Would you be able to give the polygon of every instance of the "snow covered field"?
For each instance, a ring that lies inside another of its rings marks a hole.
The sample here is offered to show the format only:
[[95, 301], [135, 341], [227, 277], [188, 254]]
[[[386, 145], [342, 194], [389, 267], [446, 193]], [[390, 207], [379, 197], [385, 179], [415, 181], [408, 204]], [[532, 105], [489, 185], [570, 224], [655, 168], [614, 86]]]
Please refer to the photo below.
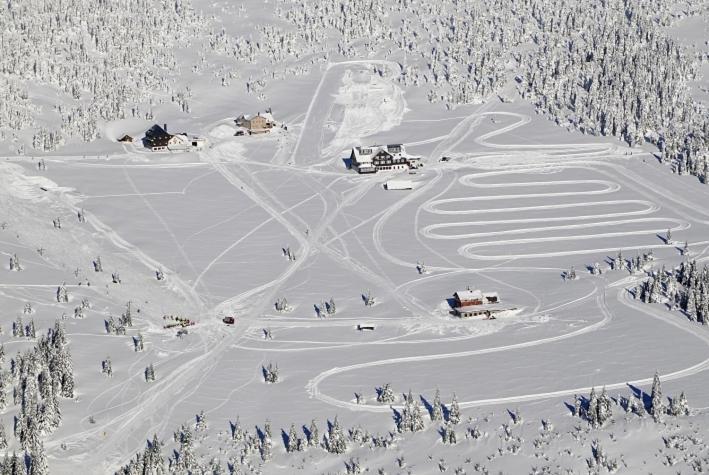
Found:
[[[131, 119], [103, 123], [104, 138], [86, 145], [76, 142], [52, 152], [5, 156], [0, 166], [0, 253], [5, 261], [0, 280], [3, 412], [8, 454], [27, 452], [30, 467], [39, 472], [39, 446], [51, 473], [137, 473], [157, 453], [174, 473], [492, 473], [578, 473], [616, 470], [626, 473], [701, 473], [709, 468], [709, 333], [691, 312], [639, 298], [638, 286], [691, 258], [701, 271], [709, 256], [709, 187], [695, 176], [673, 174], [650, 144], [631, 146], [612, 137], [582, 134], [555, 124], [516, 93], [512, 73], [496, 92], [515, 101], [501, 101], [496, 93], [449, 109], [425, 98], [426, 92], [401, 82], [402, 65], [382, 52], [365, 57], [332, 57], [307, 64], [308, 73], [285, 75], [265, 88], [267, 101], [226, 86], [220, 96], [193, 70], [190, 111], [155, 106], [155, 120]], [[40, 385], [41, 403], [30, 401], [26, 380], [17, 375], [18, 354], [33, 348], [59, 320], [64, 327], [74, 380], [73, 398], [64, 394], [66, 381]], [[351, 146], [401, 142], [425, 159], [417, 171], [360, 175], [347, 167]], [[204, 151], [151, 153], [138, 143], [116, 144], [122, 133], [140, 134], [156, 121], [208, 137]], [[506, 310], [492, 319], [461, 319], [450, 314], [452, 294], [468, 287], [498, 293]], [[272, 107], [280, 125], [269, 134], [235, 136], [234, 117]], [[685, 393], [690, 414], [654, 416], [651, 386], [658, 373], [665, 406]], [[207, 14], [228, 12], [252, 26], [271, 8], [263, 8], [200, 4]], [[26, 436], [27, 404], [62, 420]], [[702, 13], [684, 21], [693, 32], [668, 31], [689, 44], [707, 40]], [[612, 398], [608, 420], [594, 423], [591, 388]], [[424, 430], [400, 429], [412, 406], [405, 396], [410, 390], [423, 415]], [[305, 441], [313, 420], [321, 437], [297, 451], [290, 427]], [[388, 192], [383, 184], [394, 177], [414, 181], [413, 190]], [[628, 271], [625, 262], [652, 252], [642, 268]], [[173, 316], [193, 320], [194, 326], [166, 328]], [[333, 447], [338, 425], [342, 427], [345, 453]], [[59, 410], [44, 407], [61, 391]], [[278, 312], [274, 303], [286, 297], [289, 311]], [[278, 367], [277, 383], [265, 383], [272, 367]], [[446, 408], [437, 420], [436, 391]], [[381, 401], [387, 384], [394, 399]], [[30, 320], [37, 335], [24, 336]], [[15, 258], [22, 266], [21, 272], [10, 271]], [[154, 433], [164, 445], [152, 446]], [[462, 413], [458, 422], [452, 400]]]

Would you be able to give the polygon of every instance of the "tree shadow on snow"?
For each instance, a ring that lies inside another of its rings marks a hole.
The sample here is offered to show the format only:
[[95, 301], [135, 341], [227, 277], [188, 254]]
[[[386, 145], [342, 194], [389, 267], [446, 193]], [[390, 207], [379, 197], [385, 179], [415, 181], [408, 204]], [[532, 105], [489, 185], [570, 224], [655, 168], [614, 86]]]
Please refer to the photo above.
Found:
[[635, 397], [641, 400], [643, 407], [647, 410], [651, 409], [652, 404], [651, 395], [643, 391], [639, 388], [629, 383], [628, 382], [628, 386]]
[[392, 413], [393, 411], [392, 418], [393, 420], [397, 426], [398, 427], [399, 426], [402, 419], [402, 417], [401, 412], [397, 411], [396, 409], [392, 407]]
[[306, 425], [302, 425], [301, 428], [305, 436], [306, 440], [310, 440], [312, 436], [312, 434], [308, 426], [307, 428]]
[[433, 413], [433, 407], [431, 403], [421, 395], [419, 397], [421, 402], [428, 413], [431, 417]]
[[287, 433], [286, 433], [284, 429], [281, 429], [281, 437], [283, 442], [283, 446], [285, 447], [289, 447], [290, 439]]

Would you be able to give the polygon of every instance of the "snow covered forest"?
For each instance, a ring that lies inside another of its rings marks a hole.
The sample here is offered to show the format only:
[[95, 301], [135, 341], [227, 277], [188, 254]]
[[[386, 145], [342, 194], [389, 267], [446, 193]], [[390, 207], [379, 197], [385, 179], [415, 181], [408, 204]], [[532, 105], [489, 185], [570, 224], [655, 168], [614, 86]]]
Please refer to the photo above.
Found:
[[[64, 473], [167, 474], [278, 474], [703, 473], [709, 470], [709, 220], [709, 3], [704, 0], [439, 0], [98, 0], [8, 0], [0, 5], [0, 260], [0, 475]], [[379, 150], [394, 162], [367, 166], [356, 161]]]
[[[699, 65], [709, 58], [686, 51], [662, 30], [678, 18], [707, 13], [703, 2], [670, 3], [615, 0], [590, 3], [541, 0], [445, 1], [432, 3], [413, 0], [386, 2], [381, 0], [275, 1], [272, 22], [256, 24], [252, 31], [231, 36], [220, 24], [227, 19], [201, 16], [188, 1], [162, 2], [123, 0], [95, 7], [84, 2], [34, 0], [27, 2], [6, 2], [2, 7], [2, 62], [4, 99], [0, 111], [1, 136], [14, 139], [18, 131], [34, 126], [31, 147], [38, 150], [54, 150], [73, 137], [88, 142], [100, 136], [99, 122], [128, 117], [152, 118], [154, 106], [170, 97], [177, 108], [189, 114], [190, 88], [174, 81], [185, 68], [201, 72], [215, 54], [236, 59], [235, 65], [212, 70], [213, 82], [226, 86], [235, 80], [262, 99], [268, 82], [309, 72], [313, 62], [334, 54], [347, 58], [366, 57], [379, 52], [399, 63], [401, 84], [425, 87], [430, 102], [440, 102], [449, 107], [479, 102], [500, 91], [511, 75], [518, 75], [522, 95], [558, 123], [588, 133], [618, 137], [632, 145], [646, 141], [657, 146], [660, 159], [671, 163], [678, 174], [693, 174], [707, 181], [708, 109], [691, 97], [689, 83], [697, 79]], [[188, 65], [175, 57], [175, 48], [199, 49], [199, 57]], [[226, 8], [227, 17], [246, 18], [250, 12], [244, 4]], [[54, 105], [32, 89], [39, 85], [51, 85]], [[264, 63], [260, 73], [243, 74], [244, 65]], [[26, 152], [20, 142], [16, 151]]]

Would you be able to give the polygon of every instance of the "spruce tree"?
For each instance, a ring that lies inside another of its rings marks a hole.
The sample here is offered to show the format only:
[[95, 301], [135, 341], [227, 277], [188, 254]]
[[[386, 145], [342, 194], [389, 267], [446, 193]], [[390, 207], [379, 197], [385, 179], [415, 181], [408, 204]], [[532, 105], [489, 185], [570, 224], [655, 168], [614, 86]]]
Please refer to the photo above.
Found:
[[319, 441], [319, 434], [317, 426], [315, 420], [313, 419], [308, 429], [308, 434], [307, 441], [309, 446], [317, 446]]
[[587, 419], [591, 426], [595, 428], [599, 426], [598, 403], [595, 387], [593, 387], [590, 394], [589, 399], [589, 403], [587, 411]]
[[653, 379], [653, 383], [651, 393], [651, 404], [650, 413], [655, 421], [656, 422], [660, 421], [665, 409], [664, 408], [662, 399], [660, 379], [658, 373], [656, 372]]
[[437, 387], [436, 391], [430, 412], [430, 417], [432, 422], [439, 421], [443, 419], [442, 412], [442, 405], [440, 397], [440, 391]]
[[286, 451], [290, 453], [295, 452], [298, 448], [298, 438], [295, 425], [296, 424], [292, 423], [287, 436], [288, 442], [286, 446]]
[[461, 419], [460, 411], [455, 393], [454, 392], [452, 399], [451, 405], [448, 414], [448, 422], [449, 422], [455, 425], [459, 423]]
[[326, 448], [328, 452], [337, 454], [341, 454], [345, 452], [347, 448], [346, 441], [341, 428], [339, 424], [338, 417], [336, 416], [329, 428], [326, 440]]

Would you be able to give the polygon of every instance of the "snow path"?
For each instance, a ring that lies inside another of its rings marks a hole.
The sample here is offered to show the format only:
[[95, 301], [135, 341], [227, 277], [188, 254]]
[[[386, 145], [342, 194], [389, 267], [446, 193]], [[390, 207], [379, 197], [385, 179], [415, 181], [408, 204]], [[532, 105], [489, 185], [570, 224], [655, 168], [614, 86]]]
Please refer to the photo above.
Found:
[[[398, 405], [385, 406], [370, 404], [359, 404], [349, 401], [339, 400], [320, 392], [319, 385], [327, 378], [350, 371], [377, 366], [455, 358], [460, 358], [542, 345], [567, 339], [595, 331], [605, 326], [612, 320], [613, 316], [607, 308], [605, 291], [595, 299], [603, 315], [603, 320], [566, 334], [510, 345], [453, 353], [446, 353], [379, 360], [342, 367], [337, 367], [321, 373], [309, 381], [306, 388], [310, 396], [334, 406], [353, 411], [390, 412], [392, 407], [402, 407]], [[572, 395], [590, 391], [590, 385], [555, 391], [459, 402], [460, 407], [464, 408], [525, 402]], [[691, 325], [686, 321], [679, 320], [674, 315], [658, 312], [647, 305], [628, 303], [625, 288], [617, 292], [617, 299], [623, 303], [684, 331], [704, 341], [709, 348], [709, 337], [696, 329], [696, 325]], [[709, 369], [709, 357], [689, 367], [661, 375], [663, 381], [675, 380], [694, 375]], [[652, 383], [653, 377], [629, 381], [595, 384], [599, 387], [603, 386], [608, 390], [624, 388], [630, 385], [646, 385]]]
[[[354, 60], [335, 63], [328, 63], [323, 73], [311, 100], [303, 120], [303, 126], [289, 159], [290, 163], [295, 164], [302, 161], [303, 156], [310, 157], [310, 160], [320, 161], [322, 148], [321, 141], [326, 119], [331, 115], [322, 111], [329, 111], [334, 103], [334, 95], [326, 95], [321, 92], [333, 71], [355, 65], [377, 65], [388, 66], [394, 71], [401, 71], [398, 63], [389, 60], [373, 59], [370, 60]], [[303, 139], [307, 135], [311, 141], [317, 136], [317, 144], [308, 144], [305, 147], [310, 149], [303, 153]], [[315, 109], [320, 112], [314, 114]], [[325, 104], [319, 103], [326, 100]], [[326, 163], [331, 161], [326, 159]]]
[[[289, 329], [353, 327], [361, 317], [316, 320], [312, 318], [262, 316], [284, 287], [293, 284], [321, 253], [335, 265], [377, 286], [381, 296], [401, 309], [402, 317], [365, 319], [384, 326], [418, 322], [430, 317], [430, 309], [417, 299], [417, 286], [450, 276], [476, 274], [530, 296], [529, 317], [595, 300], [603, 319], [570, 332], [507, 345], [469, 350], [427, 354], [424, 347], [414, 356], [375, 359], [364, 363], [328, 369], [312, 376], [304, 389], [307, 395], [329, 405], [355, 411], [389, 412], [389, 406], [359, 405], [332, 397], [320, 391], [320, 385], [333, 376], [373, 367], [462, 358], [542, 346], [595, 332], [609, 325], [614, 317], [605, 304], [605, 290], [626, 284], [597, 280], [592, 291], [545, 307], [541, 299], [528, 290], [491, 276], [495, 272], [561, 271], [553, 266], [522, 266], [508, 261], [521, 257], [557, 256], [604, 251], [580, 248], [584, 241], [609, 236], [629, 236], [689, 228], [696, 220], [689, 201], [668, 193], [667, 201], [660, 201], [654, 184], [648, 184], [606, 161], [622, 157], [616, 146], [603, 144], [537, 144], [499, 145], [488, 140], [528, 124], [531, 119], [523, 114], [480, 110], [464, 118], [446, 135], [424, 138], [408, 145], [438, 143], [432, 157], [448, 153], [470, 136], [486, 115], [512, 116], [517, 121], [475, 138], [477, 144], [502, 151], [468, 155], [448, 164], [432, 164], [425, 183], [393, 203], [363, 217], [352, 214], [356, 223], [350, 227], [346, 208], [356, 206], [378, 182], [331, 169], [334, 158], [322, 157], [322, 131], [333, 99], [327, 92], [333, 73], [358, 64], [380, 64], [397, 68], [398, 64], [377, 59], [328, 64], [306, 113], [297, 141], [288, 155], [281, 144], [270, 162], [228, 157], [215, 148], [201, 153], [199, 163], [165, 164], [113, 164], [76, 162], [75, 166], [121, 168], [137, 193], [117, 196], [140, 196], [150, 208], [146, 197], [180, 192], [140, 193], [125, 170], [132, 168], [208, 168], [207, 174], [218, 174], [268, 216], [243, 235], [229, 243], [204, 266], [190, 286], [168, 272], [168, 283], [200, 309], [202, 321], [197, 339], [184, 352], [182, 361], [136, 397], [129, 396], [132, 384], [142, 384], [140, 368], [154, 353], [143, 354], [127, 369], [132, 376], [104, 390], [88, 405], [112, 416], [80, 432], [46, 444], [57, 452], [60, 443], [91, 447], [80, 463], [112, 471], [125, 461], [125, 454], [142, 448], [145, 424], [167, 433], [178, 405], [189, 403], [200, 388], [221, 376], [217, 370], [235, 349], [288, 355], [327, 349], [400, 347], [471, 340], [478, 334], [434, 338], [420, 337], [422, 329], [408, 329], [402, 334], [370, 341], [277, 340], [279, 344], [302, 345], [294, 347], [249, 346], [255, 342], [254, 332], [267, 323]], [[268, 223], [280, 226], [297, 244], [297, 260], [277, 269], [272, 279], [241, 291], [207, 310], [195, 289], [204, 284], [206, 275], [231, 252], [248, 241]], [[428, 267], [435, 273], [408, 280], [386, 268], [389, 262], [413, 270], [414, 263], [388, 252], [384, 235], [398, 213], [413, 204], [416, 214], [412, 229], [417, 242], [441, 260], [442, 265]], [[479, 178], [568, 169], [601, 170], [609, 179], [557, 180], [520, 182], [480, 183]], [[312, 191], [298, 202], [290, 203], [252, 169], [257, 168], [269, 171], [288, 171], [302, 188]], [[500, 246], [547, 241], [549, 249], [562, 239], [580, 245], [574, 249], [544, 253], [480, 255], [472, 253]], [[586, 387], [461, 402], [462, 408], [537, 400], [587, 391]], [[654, 229], [528, 238], [527, 233], [576, 230], [638, 223]], [[231, 398], [260, 379], [258, 368], [248, 371], [206, 412], [213, 413], [231, 402]], [[459, 248], [459, 255], [482, 261], [474, 269], [463, 259], [448, 258], [436, 250], [440, 240], [475, 239]], [[151, 269], [164, 267], [118, 237], [116, 233], [104, 226], [101, 232]], [[621, 302], [688, 332], [687, 326], [675, 321], [677, 317], [627, 300], [620, 288], [617, 299]], [[709, 359], [663, 375], [663, 379], [676, 379], [696, 374], [708, 368]], [[425, 214], [455, 219], [464, 216], [487, 216], [485, 221], [442, 222], [420, 226], [420, 217], [431, 218]], [[487, 208], [494, 200], [550, 200], [548, 204]], [[323, 212], [316, 224], [307, 221], [300, 208], [319, 199]], [[552, 218], [528, 217], [506, 219], [505, 213], [563, 211], [570, 213]], [[640, 193], [643, 199], [591, 200], [629, 189]], [[445, 194], [459, 184], [481, 194], [463, 198], [445, 198]], [[239, 312], [237, 324], [225, 331], [215, 317], [224, 313]], [[479, 163], [485, 160], [496, 170], [471, 173], [473, 156]], [[346, 180], [354, 185], [345, 192], [336, 192], [333, 185]], [[355, 231], [374, 222], [371, 238]], [[673, 211], [680, 219], [655, 216], [661, 210]], [[561, 203], [554, 200], [586, 196], [583, 202]], [[176, 237], [153, 209], [183, 255]], [[534, 225], [500, 231], [499, 225]], [[486, 226], [493, 231], [469, 232], [473, 226]], [[525, 239], [498, 240], [499, 236], [521, 235]], [[606, 388], [610, 389], [627, 385], [613, 380]], [[507, 165], [505, 159], [518, 160], [524, 165]], [[667, 247], [659, 244], [638, 246], [643, 249]], [[330, 185], [323, 187], [321, 177], [332, 178]], [[605, 206], [613, 209], [607, 213], [593, 211]], [[365, 254], [360, 257], [354, 248], [359, 244]], [[579, 210], [591, 210], [589, 215], [574, 215]], [[91, 216], [92, 226], [103, 226]], [[645, 385], [649, 378], [631, 382]], [[461, 231], [457, 234], [446, 234], [441, 230]], [[107, 407], [99, 407], [109, 395]], [[489, 266], [483, 261], [500, 261]]]

